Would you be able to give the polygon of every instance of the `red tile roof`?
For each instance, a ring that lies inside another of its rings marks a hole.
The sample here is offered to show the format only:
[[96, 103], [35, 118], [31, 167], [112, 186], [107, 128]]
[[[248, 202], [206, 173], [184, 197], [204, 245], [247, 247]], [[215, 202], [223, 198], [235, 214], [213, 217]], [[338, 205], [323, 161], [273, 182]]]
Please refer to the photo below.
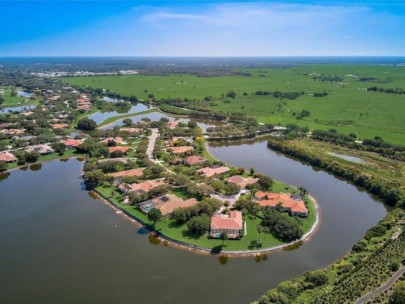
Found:
[[12, 162], [17, 161], [17, 158], [12, 154], [8, 152], [0, 152], [0, 161], [8, 162]]
[[65, 146], [72, 147], [76, 147], [83, 143], [82, 142], [81, 140], [69, 139], [65, 139], [67, 140], [62, 141], [62, 145], [63, 143]]
[[214, 168], [208, 167], [207, 167], [197, 170], [197, 173], [202, 175], [205, 177], [212, 177], [216, 175], [225, 173], [231, 170], [227, 167], [218, 167]]
[[274, 193], [256, 192], [255, 197], [256, 201], [259, 205], [263, 207], [267, 206], [272, 207], [276, 207], [280, 203], [283, 208], [289, 210], [294, 213], [308, 214], [308, 210], [305, 205], [304, 201], [300, 199], [294, 199], [290, 193]]
[[203, 157], [199, 156], [192, 155], [194, 156], [189, 156], [185, 158], [185, 164], [192, 166], [196, 165], [201, 164], [207, 161], [208, 160]]
[[169, 150], [172, 152], [170, 153], [177, 154], [181, 154], [191, 151], [195, 150], [194, 149], [192, 146], [178, 146], [176, 147], [171, 147]]
[[[140, 183], [136, 183], [129, 185], [128, 193], [129, 192], [131, 192], [136, 191], [146, 193], [150, 191], [150, 190], [154, 188], [165, 184], [164, 179], [165, 178], [161, 178], [159, 179], [151, 180]], [[121, 184], [120, 186], [119, 184], [119, 189], [120, 189], [124, 192], [126, 192], [125, 184]]]
[[[145, 168], [135, 168], [137, 169], [132, 169], [118, 172], [112, 173], [111, 176], [115, 178], [131, 176], [137, 177], [141, 177]], [[112, 160], [114, 160], [113, 158]]]
[[244, 178], [243, 176], [235, 175], [236, 176], [232, 176], [226, 179], [225, 180], [225, 181], [236, 184], [242, 188], [244, 188], [248, 185], [254, 184], [258, 182], [259, 179], [250, 177], [248, 178]]
[[243, 229], [243, 225], [242, 214], [240, 211], [231, 211], [229, 215], [217, 214], [214, 215], [211, 219], [211, 229], [215, 229], [228, 230], [232, 229], [237, 230], [241, 230]]
[[115, 146], [111, 147], [108, 147], [109, 152], [111, 153], [117, 151], [121, 151], [119, 152], [125, 153], [129, 151], [130, 149], [130, 147], [128, 146]]

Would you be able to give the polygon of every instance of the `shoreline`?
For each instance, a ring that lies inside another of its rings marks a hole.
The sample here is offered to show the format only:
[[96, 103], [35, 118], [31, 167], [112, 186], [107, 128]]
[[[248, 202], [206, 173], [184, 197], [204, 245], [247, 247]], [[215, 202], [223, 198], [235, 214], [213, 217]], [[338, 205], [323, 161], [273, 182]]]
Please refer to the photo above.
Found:
[[[90, 191], [95, 194], [100, 201], [109, 206], [119, 215], [133, 223], [137, 226], [145, 229], [161, 241], [163, 241], [163, 245], [173, 247], [184, 250], [190, 251], [194, 253], [208, 255], [220, 255], [230, 257], [248, 257], [261, 255], [283, 250], [285, 248], [293, 246], [297, 244], [302, 244], [310, 240], [318, 230], [320, 225], [320, 207], [316, 199], [312, 195], [308, 193], [308, 197], [314, 205], [316, 214], [315, 221], [308, 232], [307, 232], [299, 239], [292, 242], [271, 247], [253, 250], [229, 250], [213, 251], [212, 249], [190, 244], [170, 238], [153, 229], [141, 220], [130, 214], [126, 211], [117, 206], [114, 202], [110, 200], [101, 193], [95, 189]], [[209, 152], [207, 140], [204, 145], [207, 152], [212, 158], [217, 159]]]
[[221, 251], [213, 251], [212, 249], [195, 245], [185, 243], [168, 237], [153, 229], [141, 220], [135, 217], [119, 207], [113, 202], [104, 196], [97, 190], [90, 190], [89, 192], [95, 195], [97, 199], [114, 210], [116, 214], [129, 221], [138, 227], [146, 230], [161, 242], [162, 242], [164, 246], [168, 246], [202, 255], [213, 255], [231, 257], [247, 257], [258, 256], [274, 252], [281, 251], [285, 248], [298, 244], [302, 244], [310, 240], [319, 227], [320, 222], [319, 218], [320, 218], [319, 204], [312, 195], [308, 195], [314, 204], [316, 212], [316, 220], [309, 231], [299, 239], [292, 242], [272, 247], [254, 250], [241, 250], [229, 251], [225, 250]]

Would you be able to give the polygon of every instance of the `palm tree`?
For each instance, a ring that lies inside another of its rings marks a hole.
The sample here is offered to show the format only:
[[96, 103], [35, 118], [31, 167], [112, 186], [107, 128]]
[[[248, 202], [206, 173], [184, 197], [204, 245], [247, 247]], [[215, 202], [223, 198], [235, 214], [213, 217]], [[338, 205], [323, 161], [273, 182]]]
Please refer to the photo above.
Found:
[[228, 235], [227, 231], [223, 230], [221, 233], [221, 236], [220, 234], [222, 241], [223, 239], [223, 245], [224, 247], [224, 243], [227, 238], [228, 240]]

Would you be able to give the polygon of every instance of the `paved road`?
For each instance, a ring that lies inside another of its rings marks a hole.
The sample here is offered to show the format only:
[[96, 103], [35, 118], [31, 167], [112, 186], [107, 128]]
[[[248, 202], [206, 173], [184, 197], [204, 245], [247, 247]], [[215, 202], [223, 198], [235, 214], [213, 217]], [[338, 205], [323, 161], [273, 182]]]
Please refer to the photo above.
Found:
[[375, 296], [388, 289], [405, 273], [405, 266], [403, 266], [383, 285], [372, 291], [363, 296], [356, 301], [355, 304], [361, 304], [365, 303], [369, 300]]
[[153, 152], [156, 142], [157, 139], [159, 135], [159, 132], [157, 128], [153, 128], [151, 129], [152, 133], [149, 138], [149, 142], [148, 147], [146, 153], [149, 159], [153, 162], [155, 162], [155, 160], [153, 156]]

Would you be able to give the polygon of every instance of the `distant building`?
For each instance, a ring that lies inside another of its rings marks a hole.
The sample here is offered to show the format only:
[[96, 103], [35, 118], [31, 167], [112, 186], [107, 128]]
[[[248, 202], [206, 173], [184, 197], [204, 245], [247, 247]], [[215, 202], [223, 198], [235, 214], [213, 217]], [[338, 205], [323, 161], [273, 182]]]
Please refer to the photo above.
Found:
[[194, 156], [189, 156], [185, 158], [184, 163], [189, 166], [199, 165], [207, 162], [207, 159], [203, 158], [205, 157], [200, 156], [192, 155]]
[[177, 154], [175, 155], [181, 154], [185, 154], [193, 151], [195, 149], [191, 146], [177, 146], [175, 147], [170, 147], [169, 150], [172, 154]]
[[161, 179], [149, 180], [141, 183], [127, 184], [120, 184], [118, 187], [119, 190], [124, 193], [134, 192], [139, 194], [143, 194], [148, 192], [154, 188], [161, 186], [165, 184], [164, 179], [165, 178], [159, 178]]
[[111, 146], [113, 147], [108, 147], [108, 151], [111, 153], [116, 152], [114, 151], [118, 151], [122, 153], [128, 153], [130, 149], [130, 147], [128, 146]]
[[65, 145], [66, 148], [74, 148], [82, 144], [83, 141], [81, 140], [71, 139], [67, 139], [60, 142], [64, 145]]
[[[113, 177], [114, 181], [115, 182], [120, 182], [123, 178], [128, 177], [141, 177], [143, 176], [143, 172], [145, 168], [135, 168], [137, 169], [132, 169], [113, 173], [109, 174]], [[108, 159], [111, 161], [115, 161], [115, 159]]]
[[42, 155], [46, 155], [49, 154], [54, 153], [54, 151], [50, 146], [43, 144], [41, 145], [35, 145], [26, 147], [25, 151], [28, 153], [32, 153], [34, 152], [38, 153]]

